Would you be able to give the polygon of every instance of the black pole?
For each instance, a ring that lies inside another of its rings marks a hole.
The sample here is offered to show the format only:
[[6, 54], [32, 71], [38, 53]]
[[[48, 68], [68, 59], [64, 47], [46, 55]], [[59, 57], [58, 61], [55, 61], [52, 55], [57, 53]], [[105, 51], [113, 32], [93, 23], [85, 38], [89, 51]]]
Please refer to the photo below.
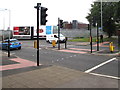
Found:
[[97, 24], [97, 51], [99, 51], [99, 33], [98, 26], [98, 22]]
[[118, 30], [118, 51], [120, 51], [120, 30]]
[[[10, 36], [9, 36], [9, 39], [8, 39], [8, 57], [10, 57]], [[10, 33], [10, 32], [9, 32]], [[10, 35], [10, 34], [9, 34]]]
[[67, 49], [67, 37], [65, 37], [65, 49]]
[[37, 3], [37, 66], [39, 66], [39, 10], [41, 7], [40, 8], [41, 3]]
[[58, 18], [58, 50], [60, 50], [60, 18]]
[[91, 52], [92, 54], [92, 37], [91, 26], [91, 22], [90, 25], [90, 40]]

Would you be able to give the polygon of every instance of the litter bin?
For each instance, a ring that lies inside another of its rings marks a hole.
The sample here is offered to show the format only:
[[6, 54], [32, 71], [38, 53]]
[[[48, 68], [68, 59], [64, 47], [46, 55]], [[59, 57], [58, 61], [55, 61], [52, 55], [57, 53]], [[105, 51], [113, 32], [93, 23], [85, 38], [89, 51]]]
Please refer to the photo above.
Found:
[[54, 40], [52, 40], [52, 46], [55, 47], [56, 45], [56, 41]]
[[34, 48], [37, 48], [37, 40], [35, 40], [34, 43]]

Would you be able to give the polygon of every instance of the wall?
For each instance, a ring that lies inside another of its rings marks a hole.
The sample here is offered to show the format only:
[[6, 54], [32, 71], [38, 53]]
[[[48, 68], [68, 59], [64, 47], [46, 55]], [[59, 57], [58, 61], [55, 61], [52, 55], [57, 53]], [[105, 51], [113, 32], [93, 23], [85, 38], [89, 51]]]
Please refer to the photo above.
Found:
[[[67, 37], [72, 37], [70, 38], [75, 37], [89, 37], [90, 33], [90, 31], [86, 29], [61, 29], [60, 32]], [[93, 30], [92, 31], [92, 36], [95, 37], [97, 32], [96, 33], [96, 29], [95, 29]], [[53, 33], [58, 33], [58, 31], [56, 30], [54, 30]], [[102, 32], [99, 33], [102, 34]]]

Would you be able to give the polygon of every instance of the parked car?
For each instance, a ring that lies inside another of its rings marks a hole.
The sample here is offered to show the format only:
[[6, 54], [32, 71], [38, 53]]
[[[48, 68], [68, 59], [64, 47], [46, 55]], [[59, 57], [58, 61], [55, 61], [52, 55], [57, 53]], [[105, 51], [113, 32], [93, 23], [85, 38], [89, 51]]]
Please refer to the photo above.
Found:
[[[16, 39], [10, 39], [10, 50], [13, 49], [21, 49], [21, 42], [20, 42]], [[3, 49], [9, 50], [8, 49], [8, 38], [7, 40], [3, 40], [0, 44], [0, 48]]]
[[[50, 35], [46, 35], [46, 42], [52, 43], [53, 40], [55, 40], [57, 44], [58, 40], [58, 34], [48, 34]], [[60, 35], [60, 42], [65, 42], [65, 36], [61, 34]]]

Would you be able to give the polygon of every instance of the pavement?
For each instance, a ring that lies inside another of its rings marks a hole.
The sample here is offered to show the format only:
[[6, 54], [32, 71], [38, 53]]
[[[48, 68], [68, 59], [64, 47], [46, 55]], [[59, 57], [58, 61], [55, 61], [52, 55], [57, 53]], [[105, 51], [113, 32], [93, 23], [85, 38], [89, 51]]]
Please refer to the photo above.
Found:
[[[92, 50], [94, 51], [90, 54], [98, 55], [102, 55], [113, 56], [120, 56], [120, 51], [118, 51], [118, 45], [116, 44], [114, 44], [114, 48], [115, 47], [113, 52], [110, 52], [109, 47], [109, 42], [104, 42], [99, 44], [99, 48], [103, 48], [106, 47], [106, 49], [101, 49], [98, 51], [97, 51]], [[71, 48], [68, 47], [72, 46], [88, 46], [89, 48], [87, 53], [90, 53], [90, 42], [75, 42], [77, 43], [73, 42], [68, 42], [67, 45], [68, 48], [66, 49], [65, 48], [65, 44], [60, 44], [60, 50], [66, 50]], [[58, 45], [55, 46], [57, 47], [52, 47], [52, 45], [48, 47], [47, 48], [47, 49], [56, 50], [58, 50]], [[93, 47], [96, 47], [97, 46], [96, 42], [91, 43], [93, 44]], [[78, 47], [78, 49], [79, 49], [79, 48]], [[86, 49], [86, 51], [87, 51], [87, 50]], [[85, 54], [86, 54], [86, 53], [85, 52]]]
[[[80, 71], [64, 67], [53, 65], [41, 68], [42, 65], [38, 66], [40, 67], [34, 66], [29, 67], [29, 70], [27, 71], [14, 74], [13, 74], [6, 76], [3, 75], [2, 78], [2, 90], [4, 90], [4, 88], [119, 88], [118, 81], [117, 79], [108, 78], [94, 75]], [[8, 58], [7, 58], [7, 54], [6, 54], [2, 52], [1, 51], [0, 55], [2, 58], [10, 59], [15, 58], [13, 59], [17, 59], [17, 57], [12, 55], [11, 58]]]
[[[119, 88], [118, 81], [119, 81], [118, 79], [114, 79], [107, 77], [102, 76], [94, 75], [80, 71], [64, 67], [60, 66], [52, 65], [45, 67], [42, 66], [44, 65], [41, 65], [38, 67], [34, 65], [30, 65], [32, 66], [29, 66], [29, 70], [27, 70], [23, 72], [16, 73], [5, 76], [3, 73], [2, 80], [2, 90], [4, 90], [4, 88]], [[101, 55], [114, 55], [118, 56], [120, 55], [118, 51], [111, 53], [108, 52], [108, 51], [102, 50], [104, 51], [100, 51], [92, 54]], [[5, 53], [1, 52], [0, 55], [2, 58], [6, 58], [6, 60], [13, 59], [17, 61], [18, 58], [17, 57], [12, 55], [10, 58], [7, 58], [7, 55]], [[89, 45], [89, 43], [78, 43], [75, 45]], [[53, 48], [56, 49], [58, 48]], [[17, 64], [20, 62], [16, 63]], [[51, 48], [50, 46], [49, 48]], [[11, 64], [13, 64], [12, 62]], [[25, 68], [24, 66], [23, 68]]]

